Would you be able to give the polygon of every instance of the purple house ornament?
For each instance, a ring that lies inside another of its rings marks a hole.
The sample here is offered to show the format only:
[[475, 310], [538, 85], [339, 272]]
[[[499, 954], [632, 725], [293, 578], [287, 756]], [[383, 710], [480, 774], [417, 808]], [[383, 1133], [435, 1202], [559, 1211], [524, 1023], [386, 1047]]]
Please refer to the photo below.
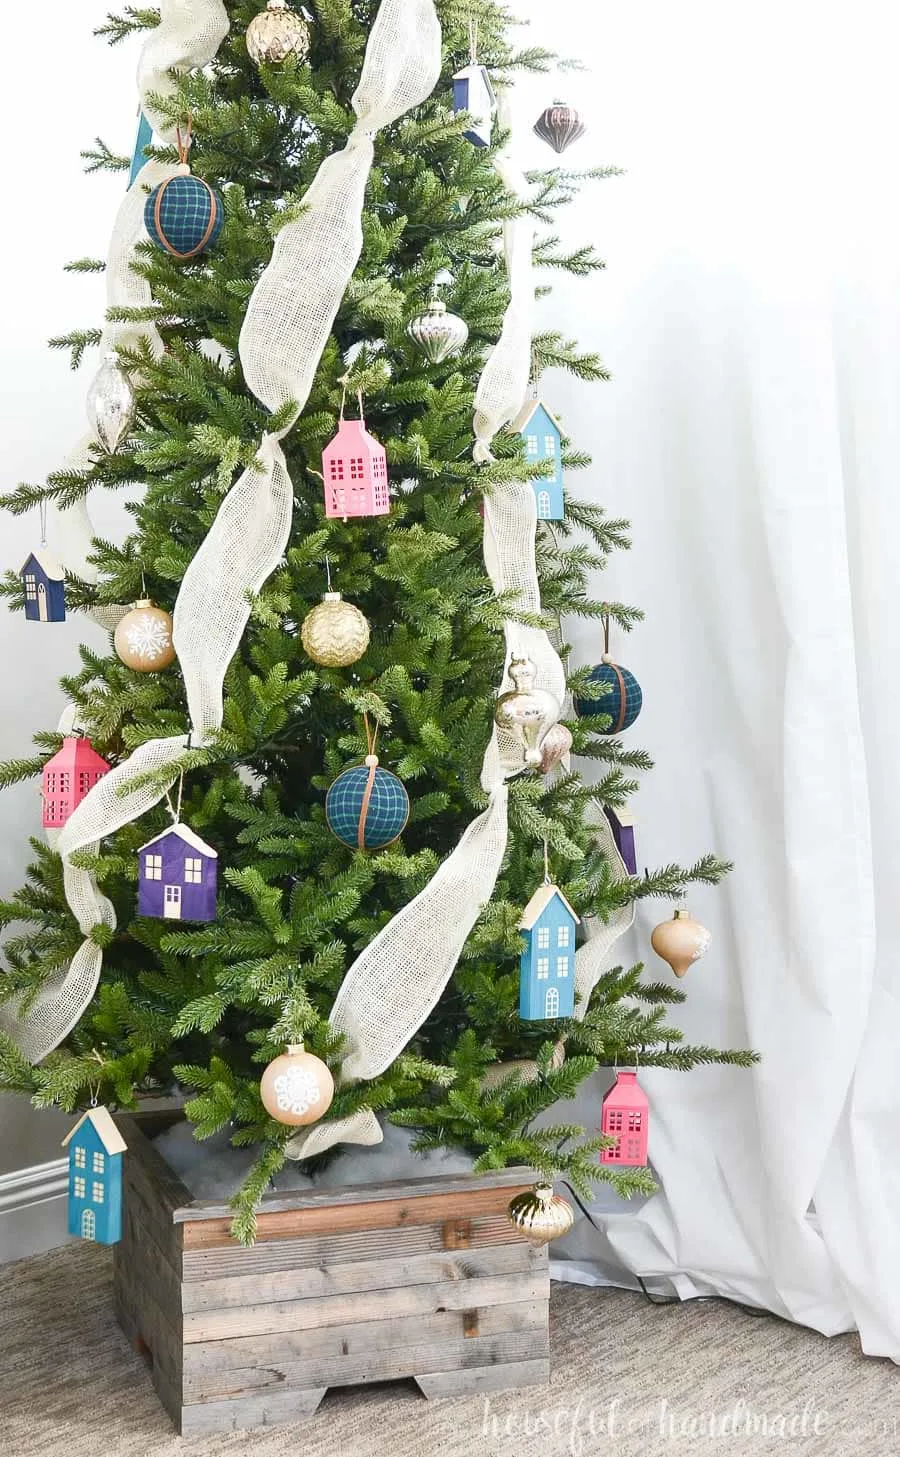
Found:
[[213, 921], [216, 917], [217, 877], [217, 853], [186, 825], [176, 823], [139, 849], [139, 882], [138, 915], [166, 919], [196, 921]]
[[634, 827], [635, 821], [633, 815], [625, 809], [615, 811], [607, 806], [604, 811], [611, 828], [618, 850], [628, 872], [632, 877], [637, 875], [637, 863]]

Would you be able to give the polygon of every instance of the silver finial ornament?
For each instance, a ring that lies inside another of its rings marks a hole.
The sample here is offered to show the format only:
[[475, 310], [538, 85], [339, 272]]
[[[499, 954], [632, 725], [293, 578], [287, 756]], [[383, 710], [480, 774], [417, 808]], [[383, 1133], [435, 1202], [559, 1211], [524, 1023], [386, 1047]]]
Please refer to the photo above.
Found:
[[89, 420], [99, 442], [108, 453], [113, 454], [131, 429], [135, 415], [135, 395], [127, 373], [123, 370], [114, 352], [108, 352], [89, 390], [86, 403]]
[[254, 17], [246, 30], [246, 46], [251, 59], [258, 65], [264, 64], [277, 65], [293, 55], [301, 62], [308, 58], [311, 42], [310, 25], [302, 15], [288, 8], [285, 0], [268, 0], [267, 8]]
[[552, 693], [535, 687], [536, 669], [530, 658], [512, 658], [509, 667], [509, 673], [514, 685], [513, 689], [501, 694], [497, 701], [494, 717], [498, 727], [515, 735], [523, 745], [525, 765], [532, 767], [540, 766], [542, 761], [542, 747], [544, 740], [559, 718], [561, 706]]
[[462, 318], [448, 311], [446, 305], [437, 298], [431, 300], [424, 311], [412, 319], [407, 327], [407, 334], [432, 364], [439, 364], [452, 355], [460, 353], [468, 340], [469, 332], [468, 326]]
[[579, 113], [575, 108], [560, 102], [555, 102], [540, 115], [533, 129], [537, 135], [547, 142], [557, 153], [561, 153], [585, 134], [586, 127]]

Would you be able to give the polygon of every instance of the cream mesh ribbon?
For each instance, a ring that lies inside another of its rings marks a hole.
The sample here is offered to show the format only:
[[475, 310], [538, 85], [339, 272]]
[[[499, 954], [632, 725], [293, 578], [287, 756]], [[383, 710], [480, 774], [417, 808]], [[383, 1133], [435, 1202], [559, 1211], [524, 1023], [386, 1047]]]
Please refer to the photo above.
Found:
[[[371, 134], [428, 97], [441, 71], [441, 36], [432, 0], [383, 0], [368, 42], [361, 80], [352, 102], [358, 121], [343, 151], [325, 160], [306, 195], [303, 214], [280, 231], [273, 255], [251, 298], [238, 346], [245, 376], [260, 400], [271, 409], [292, 400], [295, 420], [303, 408], [335, 316], [360, 253], [363, 194], [373, 155]], [[175, 607], [174, 639], [187, 691], [193, 744], [206, 745], [222, 721], [222, 682], [249, 619], [251, 600], [283, 557], [290, 529], [294, 493], [277, 437], [266, 434], [255, 462], [232, 488], [184, 578]], [[179, 736], [146, 742], [93, 788], [61, 830], [57, 847], [63, 859], [67, 899], [87, 939], [71, 963], [47, 984], [29, 1011], [18, 1016], [9, 1003], [0, 1007], [0, 1023], [33, 1061], [39, 1061], [73, 1029], [94, 994], [102, 965], [102, 950], [90, 940], [90, 930], [100, 922], [113, 926], [112, 910], [89, 873], [72, 867], [69, 857], [77, 851], [94, 852], [100, 840], [141, 816], [161, 800], [164, 789], [139, 782], [146, 774], [168, 771], [171, 785], [187, 739]], [[163, 6], [161, 25], [146, 44], [139, 73], [144, 109], [149, 110], [144, 90], [165, 90], [165, 66], [205, 65], [228, 30], [219, 0], [172, 0]], [[148, 162], [123, 204], [113, 250], [119, 260], [128, 254], [124, 241], [136, 219], [135, 188], [147, 182]]]
[[[435, 1007], [455, 968], [466, 940], [492, 894], [507, 845], [508, 778], [522, 771], [522, 747], [516, 738], [495, 728], [484, 758], [481, 783], [489, 798], [488, 807], [466, 830], [460, 842], [423, 891], [387, 924], [347, 971], [330, 1015], [331, 1026], [347, 1038], [340, 1079], [345, 1082], [372, 1079], [389, 1067]], [[504, 248], [511, 295], [500, 338], [485, 363], [476, 394], [474, 458], [481, 464], [491, 461], [490, 445], [497, 432], [517, 416], [525, 399], [530, 374], [534, 308], [533, 247], [534, 225], [529, 213], [505, 223]], [[535, 556], [537, 515], [535, 494], [528, 481], [497, 486], [485, 499], [484, 551], [486, 568], [496, 594], [514, 592], [524, 615], [541, 611]], [[551, 691], [561, 703], [566, 689], [563, 666], [545, 632], [510, 619], [505, 625], [507, 667], [511, 657], [526, 655], [536, 664], [536, 685]], [[369, 1109], [352, 1118], [321, 1124], [295, 1135], [285, 1147], [290, 1158], [301, 1159], [321, 1153], [338, 1142], [372, 1142], [377, 1121]], [[495, 162], [507, 189], [520, 198], [527, 196], [527, 183], [503, 154]], [[505, 669], [502, 686], [512, 686]]]

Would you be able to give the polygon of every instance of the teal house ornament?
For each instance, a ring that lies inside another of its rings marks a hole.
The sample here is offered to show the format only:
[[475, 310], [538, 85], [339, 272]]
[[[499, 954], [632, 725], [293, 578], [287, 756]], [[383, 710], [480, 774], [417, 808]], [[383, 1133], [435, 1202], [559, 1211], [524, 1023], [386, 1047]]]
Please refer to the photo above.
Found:
[[526, 907], [520, 925], [525, 941], [520, 963], [520, 1018], [524, 1020], [547, 1020], [574, 1016], [575, 1003], [575, 934], [579, 919], [559, 888], [548, 881], [540, 886]]
[[562, 464], [562, 431], [560, 425], [540, 399], [530, 399], [509, 427], [510, 432], [520, 434], [525, 444], [525, 456], [528, 464], [548, 463], [553, 467], [546, 476], [534, 479], [531, 483], [536, 495], [538, 520], [559, 521], [564, 519], [563, 469]]
[[115, 1244], [120, 1240], [122, 1231], [122, 1157], [128, 1147], [106, 1107], [98, 1106], [89, 1109], [65, 1138], [62, 1146], [68, 1148], [69, 1177], [68, 1192], [68, 1234], [101, 1244]]

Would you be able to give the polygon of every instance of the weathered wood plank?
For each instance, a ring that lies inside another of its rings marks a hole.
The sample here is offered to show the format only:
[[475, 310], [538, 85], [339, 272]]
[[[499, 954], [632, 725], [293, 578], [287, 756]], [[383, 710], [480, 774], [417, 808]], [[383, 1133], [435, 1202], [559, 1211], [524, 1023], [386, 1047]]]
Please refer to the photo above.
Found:
[[[203, 1374], [259, 1365], [267, 1367], [283, 1362], [307, 1360], [311, 1357], [355, 1356], [361, 1352], [399, 1348], [405, 1345], [458, 1338], [463, 1332], [464, 1312], [444, 1311], [429, 1315], [417, 1315], [382, 1321], [363, 1321], [323, 1328], [235, 1338], [188, 1344], [184, 1349], [184, 1376], [202, 1384]], [[535, 1329], [548, 1335], [548, 1305], [544, 1298], [482, 1308], [479, 1312], [480, 1334], [488, 1335]]]
[[530, 1272], [462, 1281], [442, 1281], [428, 1285], [369, 1291], [365, 1293], [246, 1306], [240, 1309], [196, 1312], [183, 1315], [184, 1344], [235, 1337], [314, 1328], [357, 1322], [386, 1320], [408, 1315], [436, 1313], [441, 1310], [461, 1310], [543, 1297], [549, 1300], [549, 1276], [547, 1272]]
[[450, 1398], [490, 1391], [497, 1391], [549, 1384], [550, 1378], [550, 1362], [546, 1357], [475, 1368], [418, 1374], [414, 1378], [427, 1399]]
[[168, 1321], [180, 1337], [181, 1329], [182, 1282], [179, 1274], [153, 1236], [153, 1227], [145, 1218], [144, 1201], [134, 1198], [135, 1192], [132, 1188], [123, 1203], [122, 1238], [118, 1245], [114, 1271], [117, 1279], [120, 1271], [123, 1275], [130, 1269], [134, 1278], [139, 1278], [141, 1289], [145, 1286], [151, 1291]]
[[[407, 1183], [405, 1197], [375, 1201], [370, 1200], [368, 1187], [361, 1202], [359, 1190], [355, 1190], [356, 1201], [336, 1206], [292, 1207], [276, 1213], [260, 1212], [257, 1218], [257, 1243], [314, 1234], [332, 1233], [343, 1230], [364, 1230], [397, 1228], [417, 1224], [444, 1223], [461, 1201], [459, 1193], [441, 1193], [419, 1197]], [[191, 1221], [183, 1224], [184, 1249], [193, 1249], [235, 1244], [230, 1233], [231, 1217], [195, 1219]], [[467, 1217], [505, 1212], [511, 1196], [533, 1186], [521, 1183], [495, 1188], [469, 1187], [463, 1200]]]
[[174, 1216], [176, 1212], [193, 1203], [193, 1196], [143, 1131], [140, 1119], [123, 1114], [116, 1116], [116, 1121], [128, 1147], [128, 1152], [123, 1165], [139, 1169], [154, 1191], [157, 1205], [164, 1214]]
[[117, 1245], [116, 1249], [114, 1286], [116, 1307], [119, 1321], [132, 1343], [146, 1359], [155, 1386], [166, 1409], [171, 1411], [171, 1403], [180, 1404], [182, 1396], [183, 1351], [181, 1334], [173, 1325], [154, 1294], [143, 1270]]
[[[343, 1206], [356, 1206], [363, 1192], [367, 1203], [404, 1201], [409, 1198], [454, 1197], [453, 1209], [459, 1214], [461, 1205], [468, 1211], [468, 1196], [475, 1191], [488, 1189], [506, 1192], [506, 1203], [516, 1192], [533, 1185], [534, 1176], [528, 1168], [517, 1166], [480, 1174], [447, 1174], [380, 1182], [364, 1186], [319, 1186], [314, 1189], [267, 1193], [259, 1206], [263, 1215], [295, 1210], [320, 1208], [337, 1209]], [[234, 1214], [228, 1204], [214, 1201], [191, 1200], [189, 1195], [187, 1204], [178, 1211], [179, 1222], [205, 1221], [218, 1217], [230, 1221]]]
[[[444, 1225], [413, 1225], [387, 1234], [381, 1230], [287, 1238], [248, 1248], [234, 1243], [209, 1249], [185, 1250], [183, 1257], [183, 1276], [186, 1282], [269, 1273], [311, 1267], [381, 1259], [387, 1251], [396, 1256], [445, 1251]], [[511, 1227], [504, 1213], [472, 1219], [469, 1249], [479, 1250], [485, 1247], [511, 1244], [527, 1244]]]
[[537, 1329], [489, 1336], [432, 1341], [392, 1348], [382, 1347], [334, 1357], [315, 1354], [301, 1361], [283, 1361], [276, 1364], [207, 1372], [201, 1378], [189, 1377], [185, 1383], [185, 1402], [187, 1406], [208, 1399], [239, 1399], [269, 1388], [279, 1390], [334, 1385], [350, 1385], [415, 1376], [425, 1368], [429, 1372], [451, 1369], [477, 1367], [535, 1359], [548, 1359], [547, 1333]]
[[543, 1268], [540, 1252], [522, 1241], [514, 1244], [377, 1259], [365, 1259], [343, 1264], [322, 1263], [297, 1269], [187, 1282], [179, 1290], [181, 1308], [187, 1313], [318, 1297], [433, 1283], [443, 1280], [463, 1280]]
[[296, 1389], [275, 1391], [236, 1400], [225, 1400], [184, 1407], [179, 1425], [179, 1433], [185, 1438], [222, 1432], [250, 1430], [259, 1427], [300, 1421], [313, 1415], [324, 1397], [327, 1388], [321, 1387], [316, 1389]]

